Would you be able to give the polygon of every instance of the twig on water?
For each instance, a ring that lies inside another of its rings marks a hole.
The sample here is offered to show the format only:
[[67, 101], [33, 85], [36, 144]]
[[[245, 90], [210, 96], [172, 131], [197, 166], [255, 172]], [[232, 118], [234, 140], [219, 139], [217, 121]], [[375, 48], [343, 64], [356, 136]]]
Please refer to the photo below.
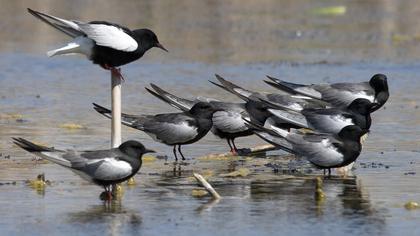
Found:
[[194, 176], [199, 183], [212, 195], [214, 199], [221, 199], [221, 197], [210, 184], [206, 181], [202, 175], [195, 173], [193, 173]]

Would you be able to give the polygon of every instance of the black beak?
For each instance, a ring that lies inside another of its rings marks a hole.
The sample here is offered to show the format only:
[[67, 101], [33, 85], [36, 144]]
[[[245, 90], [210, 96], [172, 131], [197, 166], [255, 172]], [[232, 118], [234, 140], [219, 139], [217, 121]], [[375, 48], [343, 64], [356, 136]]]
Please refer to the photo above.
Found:
[[156, 151], [149, 149], [145, 149], [144, 153], [156, 153]]
[[162, 44], [158, 43], [154, 46], [157, 47], [167, 52], [169, 52]]

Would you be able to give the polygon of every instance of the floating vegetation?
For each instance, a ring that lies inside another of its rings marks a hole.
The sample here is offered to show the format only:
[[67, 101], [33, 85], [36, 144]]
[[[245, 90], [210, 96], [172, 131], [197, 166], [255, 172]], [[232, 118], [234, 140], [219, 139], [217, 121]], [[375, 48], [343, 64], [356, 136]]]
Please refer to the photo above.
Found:
[[329, 7], [317, 8], [313, 10], [313, 13], [317, 15], [335, 16], [343, 15], [345, 14], [347, 10], [346, 6], [333, 6]]
[[193, 189], [191, 193], [192, 196], [195, 197], [200, 198], [208, 195], [209, 194], [206, 190], [198, 189]]
[[241, 168], [237, 170], [226, 174], [222, 174], [219, 176], [224, 177], [244, 177], [248, 176], [251, 172], [248, 168]]
[[412, 201], [407, 202], [404, 206], [407, 210], [412, 210], [419, 209], [420, 207], [419, 203]]
[[73, 123], [66, 123], [59, 125], [59, 128], [67, 129], [69, 130], [73, 130], [86, 129], [86, 127], [82, 125]]

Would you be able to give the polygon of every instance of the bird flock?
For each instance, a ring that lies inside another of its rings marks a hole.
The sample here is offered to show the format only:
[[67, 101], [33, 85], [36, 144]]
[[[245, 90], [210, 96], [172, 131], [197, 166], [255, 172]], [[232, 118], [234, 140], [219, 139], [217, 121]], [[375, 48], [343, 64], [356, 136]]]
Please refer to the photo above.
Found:
[[[227, 142], [231, 155], [241, 155], [241, 150], [234, 144], [237, 138], [253, 135], [257, 136], [279, 149], [305, 158], [316, 167], [327, 171], [331, 174], [331, 169], [346, 166], [355, 161], [362, 151], [362, 140], [369, 131], [372, 123], [371, 114], [383, 106], [389, 98], [387, 78], [384, 74], [375, 74], [369, 81], [352, 83], [313, 84], [307, 85], [288, 82], [269, 76], [264, 82], [277, 89], [278, 93], [269, 93], [252, 91], [235, 84], [219, 75], [211, 83], [215, 86], [239, 97], [243, 102], [230, 102], [209, 98], [199, 97], [191, 99], [177, 96], [154, 84], [145, 89], [152, 95], [181, 111], [176, 113], [164, 113], [155, 115], [135, 114], [122, 114], [122, 124], [144, 132], [157, 142], [172, 146], [175, 162], [179, 156], [185, 161], [182, 146], [195, 143], [210, 132]], [[155, 33], [148, 29], [131, 30], [117, 24], [104, 21], [92, 21], [87, 23], [74, 20], [67, 20], [29, 9], [29, 13], [42, 21], [72, 38], [66, 46], [47, 52], [47, 56], [76, 53], [86, 55], [89, 60], [123, 79], [119, 67], [139, 59], [150, 49], [155, 47], [168, 51], [159, 41]], [[68, 168], [85, 179], [103, 187], [111, 200], [111, 186], [127, 180], [136, 174], [141, 167], [143, 154], [154, 151], [146, 148], [140, 142], [132, 140], [122, 143], [119, 147], [105, 150], [80, 151], [74, 150], [61, 150], [36, 144], [23, 138], [13, 138], [13, 142], [22, 149], [60, 165]], [[93, 102], [93, 108], [107, 118], [111, 118], [111, 110]]]

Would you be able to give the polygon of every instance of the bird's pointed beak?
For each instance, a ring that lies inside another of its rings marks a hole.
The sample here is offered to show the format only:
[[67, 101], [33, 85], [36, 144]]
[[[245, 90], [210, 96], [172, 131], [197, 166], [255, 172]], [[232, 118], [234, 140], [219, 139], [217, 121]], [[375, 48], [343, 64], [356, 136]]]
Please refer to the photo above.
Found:
[[144, 153], [156, 153], [156, 151], [150, 149], [146, 149]]
[[158, 43], [157, 43], [155, 47], [157, 47], [167, 52], [169, 52], [162, 44]]

